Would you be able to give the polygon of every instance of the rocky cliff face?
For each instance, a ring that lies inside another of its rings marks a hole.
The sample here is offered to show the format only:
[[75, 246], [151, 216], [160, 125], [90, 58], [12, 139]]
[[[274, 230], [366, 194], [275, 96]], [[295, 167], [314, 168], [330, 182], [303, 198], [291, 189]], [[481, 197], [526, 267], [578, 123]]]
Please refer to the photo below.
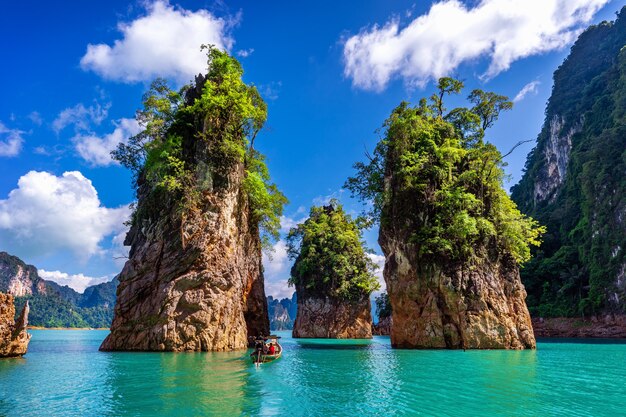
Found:
[[556, 191], [565, 181], [570, 154], [572, 147], [572, 137], [581, 130], [581, 124], [576, 124], [567, 131], [563, 132], [565, 122], [562, 116], [554, 114], [547, 127], [548, 131], [547, 135], [548, 139], [542, 153], [543, 162], [540, 166], [538, 173], [538, 179], [535, 183], [534, 188], [534, 198], [535, 204], [543, 201], [549, 198], [552, 202], [556, 196]]
[[380, 319], [378, 323], [372, 325], [372, 333], [375, 335], [388, 336], [391, 334], [392, 324], [392, 317], [391, 316]]
[[394, 347], [408, 348], [495, 349], [514, 349], [535, 348], [535, 343], [530, 316], [525, 303], [526, 293], [520, 279], [517, 265], [505, 260], [485, 260], [484, 264], [470, 269], [443, 270], [421, 264], [415, 255], [419, 252], [415, 246], [383, 225], [379, 240], [386, 259], [384, 274], [392, 310], [391, 342]]
[[337, 300], [330, 298], [307, 297], [301, 294], [302, 290], [298, 289], [299, 294], [298, 301], [297, 314], [293, 330], [293, 338], [325, 338], [348, 339], [363, 339], [372, 337], [372, 327], [371, 306], [369, 297], [364, 297], [360, 300], [350, 303], [343, 300]]
[[14, 301], [13, 296], [6, 294], [0, 293], [0, 357], [14, 357], [24, 355], [27, 351], [28, 344], [31, 336], [27, 332], [29, 307], [27, 302], [16, 322], [14, 319], [15, 313]]
[[623, 150], [626, 145], [626, 133], [624, 96], [626, 91], [626, 52], [622, 49], [626, 42], [626, 8], [622, 8], [614, 22], [603, 22], [584, 31], [572, 47], [569, 56], [554, 73], [554, 85], [547, 105], [544, 126], [538, 137], [536, 147], [528, 156], [525, 173], [519, 184], [512, 188], [511, 196], [523, 212], [535, 218], [547, 227], [545, 238], [535, 257], [522, 271], [522, 278], [529, 294], [528, 303], [534, 317], [585, 317], [607, 313], [626, 314], [626, 285], [623, 277], [626, 266], [626, 210]]
[[295, 299], [291, 299], [285, 298], [281, 300], [275, 299], [271, 296], [267, 297], [270, 326], [270, 330], [289, 330], [293, 329], [294, 320], [296, 316], [295, 311], [296, 307], [291, 303], [295, 304]]
[[27, 265], [18, 258], [5, 252], [0, 252], [0, 291], [19, 297], [37, 294], [48, 294], [48, 288], [46, 281], [40, 278], [35, 267], [31, 265]]
[[[135, 223], [130, 230], [125, 243], [131, 246], [130, 257], [120, 274], [114, 318], [110, 333], [101, 346], [102, 350], [198, 351], [226, 351], [246, 348], [249, 336], [268, 334], [269, 324], [261, 262], [261, 246], [258, 228], [251, 227], [248, 198], [242, 187], [245, 172], [243, 162], [236, 163], [225, 172], [216, 172], [209, 157], [211, 144], [203, 140], [195, 140], [196, 131], [183, 140], [183, 154], [196, 165], [194, 175], [200, 196], [197, 206], [182, 219], [174, 206], [164, 201], [159, 202], [159, 214]], [[195, 91], [191, 89], [186, 102], [191, 103], [201, 93], [205, 78], [199, 77]], [[139, 189], [138, 211], [148, 202], [147, 195]]]

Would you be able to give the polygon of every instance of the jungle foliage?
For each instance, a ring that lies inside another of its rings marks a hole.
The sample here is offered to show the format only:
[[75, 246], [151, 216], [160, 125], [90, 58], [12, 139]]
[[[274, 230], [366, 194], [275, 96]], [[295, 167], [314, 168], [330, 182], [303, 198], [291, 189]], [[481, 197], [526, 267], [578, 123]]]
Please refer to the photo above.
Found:
[[[143, 98], [144, 109], [138, 111], [136, 117], [143, 130], [125, 143], [119, 144], [111, 156], [133, 172], [134, 183], [138, 196], [142, 195], [144, 202], [134, 213], [133, 222], [156, 215], [163, 201], [175, 201], [183, 218], [197, 208], [203, 191], [220, 189], [228, 185], [228, 175], [236, 164], [243, 163], [245, 171], [243, 186], [250, 204], [250, 222], [260, 227], [264, 246], [268, 247], [272, 239], [277, 239], [280, 227], [280, 218], [286, 198], [272, 182], [262, 154], [254, 148], [254, 142], [267, 117], [267, 107], [256, 88], [243, 82], [243, 70], [239, 62], [224, 51], [203, 44], [208, 56], [208, 71], [205, 77], [196, 78], [199, 85], [187, 85], [179, 91], [172, 91], [162, 79], [155, 80]], [[198, 150], [206, 147], [206, 152]]]
[[[522, 272], [522, 278], [528, 293], [527, 303], [532, 314], [540, 316], [586, 316], [607, 311], [625, 312], [624, 291], [616, 287], [620, 274], [623, 278], [626, 261], [626, 228], [624, 224], [626, 211], [626, 102], [626, 7], [618, 14], [616, 22], [605, 22], [591, 27], [581, 34], [566, 60], [554, 73], [554, 86], [546, 110], [546, 122], [538, 138], [536, 148], [529, 154], [523, 178], [512, 190], [512, 197], [523, 211], [547, 226], [544, 242]], [[561, 131], [555, 134], [564, 135], [574, 127], [577, 132], [573, 137], [565, 179], [553, 194], [538, 200], [535, 195], [535, 185], [546, 181], [547, 163], [544, 151], [550, 142], [549, 123], [556, 117], [564, 121]]]
[[311, 208], [309, 217], [306, 221], [291, 229], [287, 237], [288, 253], [295, 262], [292, 268], [289, 283], [296, 286], [299, 297], [308, 296], [329, 297], [349, 301], [358, 301], [368, 296], [380, 286], [373, 272], [376, 266], [367, 254], [362, 237], [362, 222], [348, 215], [338, 201], [332, 199], [329, 205]]
[[392, 313], [391, 303], [390, 302], [389, 297], [387, 293], [382, 293], [376, 297], [375, 300], [376, 311], [379, 318], [380, 319], [391, 317]]
[[446, 110], [444, 99], [447, 95], [461, 93], [463, 82], [450, 78], [440, 78], [437, 92], [428, 99], [422, 99], [416, 107], [403, 101], [383, 124], [381, 139], [367, 161], [355, 163], [356, 175], [348, 179], [346, 186], [352, 193], [372, 206], [367, 215], [383, 227], [393, 224], [409, 232], [408, 239], [415, 244], [418, 258], [428, 263], [447, 264], [467, 264], [482, 256], [487, 247], [508, 255], [520, 265], [530, 259], [530, 246], [538, 245], [543, 229], [537, 222], [521, 213], [502, 187], [504, 177], [502, 156], [495, 146], [484, 141], [485, 132], [497, 119], [501, 111], [512, 108], [512, 104], [506, 97], [481, 90], [473, 90], [468, 98], [472, 106]]

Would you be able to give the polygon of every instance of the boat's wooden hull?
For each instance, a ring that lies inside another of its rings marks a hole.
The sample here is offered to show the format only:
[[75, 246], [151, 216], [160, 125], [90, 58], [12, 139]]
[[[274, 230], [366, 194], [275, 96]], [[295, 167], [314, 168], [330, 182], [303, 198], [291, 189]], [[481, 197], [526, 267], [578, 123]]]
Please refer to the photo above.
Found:
[[253, 362], [256, 363], [265, 363], [273, 361], [280, 358], [282, 355], [282, 347], [279, 347], [279, 351], [276, 353], [272, 355], [268, 354], [260, 354], [260, 355], [256, 352], [251, 353], [250, 356]]

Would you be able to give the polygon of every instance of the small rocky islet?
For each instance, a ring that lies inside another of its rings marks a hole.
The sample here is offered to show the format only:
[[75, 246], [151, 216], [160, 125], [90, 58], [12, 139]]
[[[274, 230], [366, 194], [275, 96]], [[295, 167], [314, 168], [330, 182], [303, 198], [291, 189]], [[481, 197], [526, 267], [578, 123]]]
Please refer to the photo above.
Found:
[[0, 358], [7, 357], [16, 357], [24, 355], [27, 351], [28, 346], [31, 336], [27, 331], [28, 322], [29, 306], [26, 302], [19, 315], [16, 321], [15, 317], [15, 312], [14, 299], [12, 295], [6, 294], [0, 292]]

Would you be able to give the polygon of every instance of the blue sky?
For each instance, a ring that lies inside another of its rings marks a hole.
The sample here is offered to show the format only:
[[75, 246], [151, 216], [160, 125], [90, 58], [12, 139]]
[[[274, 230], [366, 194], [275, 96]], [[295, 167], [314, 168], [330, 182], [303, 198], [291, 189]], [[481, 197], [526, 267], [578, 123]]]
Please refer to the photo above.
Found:
[[[319, 2], [181, 1], [36, 2], [28, 0], [6, 4], [0, 18], [1, 79], [3, 98], [0, 102], [0, 248], [38, 267], [43, 276], [82, 290], [87, 285], [111, 278], [121, 270], [127, 249], [122, 245], [129, 204], [133, 199], [129, 173], [108, 158], [110, 148], [138, 130], [133, 117], [150, 80], [161, 75], [180, 87], [205, 67], [199, 43], [212, 43], [226, 48], [243, 62], [246, 82], [256, 84], [268, 103], [268, 124], [257, 140], [259, 149], [266, 153], [273, 178], [290, 200], [283, 223], [284, 229], [304, 218], [310, 206], [338, 196], [355, 213], [360, 207], [341, 188], [354, 162], [362, 159], [366, 148], [371, 150], [377, 141], [376, 130], [400, 100], [416, 101], [431, 94], [435, 78], [448, 74], [465, 80], [467, 94], [476, 87], [517, 98], [514, 110], [503, 115], [486, 137], [505, 152], [520, 140], [535, 139], [542, 125], [545, 105], [552, 86], [552, 74], [565, 57], [578, 32], [589, 24], [611, 19], [624, 2], [604, 0], [504, 0], [421, 2], [401, 1]], [[266, 260], [266, 288], [269, 295], [284, 296], [293, 292], [285, 286], [290, 266], [282, 242], [278, 242], [272, 261]], [[527, 153], [534, 145], [524, 145], [508, 158], [509, 187], [519, 180]], [[368, 244], [379, 253], [376, 229], [366, 234]]]

